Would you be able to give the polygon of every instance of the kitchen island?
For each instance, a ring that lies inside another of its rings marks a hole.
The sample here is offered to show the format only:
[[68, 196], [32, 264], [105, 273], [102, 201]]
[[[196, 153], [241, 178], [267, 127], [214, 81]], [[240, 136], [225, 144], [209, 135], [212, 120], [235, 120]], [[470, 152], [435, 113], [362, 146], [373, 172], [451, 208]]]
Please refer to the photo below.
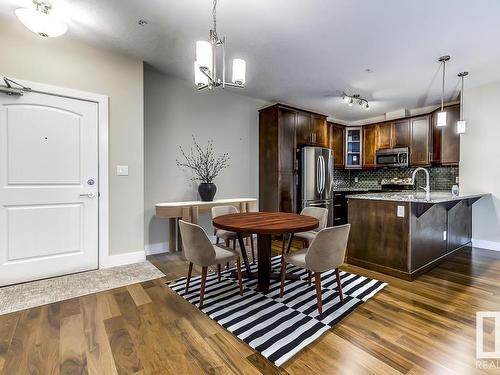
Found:
[[459, 249], [471, 242], [472, 230], [472, 204], [487, 194], [460, 194], [456, 196], [448, 192], [433, 192], [429, 193], [412, 191], [405, 192], [375, 193], [348, 195], [348, 220], [351, 225], [351, 230], [347, 253], [347, 262], [356, 265], [405, 279], [411, 280], [435, 266]]

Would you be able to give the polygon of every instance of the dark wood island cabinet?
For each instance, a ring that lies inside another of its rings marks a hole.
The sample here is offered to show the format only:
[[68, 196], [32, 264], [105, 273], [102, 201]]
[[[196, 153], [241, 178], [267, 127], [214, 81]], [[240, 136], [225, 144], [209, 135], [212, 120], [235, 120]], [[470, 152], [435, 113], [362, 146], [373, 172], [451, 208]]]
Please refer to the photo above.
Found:
[[348, 195], [348, 216], [351, 229], [346, 262], [401, 278], [411, 280], [436, 265], [461, 247], [470, 243], [472, 232], [472, 204], [486, 194], [470, 194], [456, 197], [444, 192], [432, 192], [428, 197], [425, 193], [406, 192], [402, 193], [386, 193], [355, 195]]

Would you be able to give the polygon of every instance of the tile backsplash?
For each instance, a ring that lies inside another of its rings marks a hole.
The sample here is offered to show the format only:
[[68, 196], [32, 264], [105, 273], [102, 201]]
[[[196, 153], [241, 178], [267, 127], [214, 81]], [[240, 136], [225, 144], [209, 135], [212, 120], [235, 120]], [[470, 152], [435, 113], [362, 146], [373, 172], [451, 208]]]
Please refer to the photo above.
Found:
[[[388, 179], [396, 177], [401, 178], [410, 177], [415, 168], [411, 167], [402, 168], [398, 167], [393, 168], [389, 167], [370, 170], [334, 170], [334, 186], [338, 188], [344, 188], [376, 189], [381, 187], [381, 180], [385, 178]], [[459, 174], [459, 170], [458, 166], [435, 166], [426, 168], [430, 174], [430, 180], [431, 190], [451, 190], [452, 186], [456, 183], [456, 179]], [[417, 176], [417, 183], [420, 187], [425, 185], [425, 174], [420, 172]], [[355, 182], [357, 177], [358, 182]]]

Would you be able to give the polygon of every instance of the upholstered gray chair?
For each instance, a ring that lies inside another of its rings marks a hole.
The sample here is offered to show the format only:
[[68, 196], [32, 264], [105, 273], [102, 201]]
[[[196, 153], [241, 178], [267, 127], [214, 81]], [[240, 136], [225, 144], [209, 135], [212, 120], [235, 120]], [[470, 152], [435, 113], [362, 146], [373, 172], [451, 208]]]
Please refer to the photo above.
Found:
[[[305, 215], [310, 216], [315, 218], [319, 220], [319, 225], [316, 229], [304, 232], [299, 232], [294, 234], [293, 238], [299, 240], [300, 240], [304, 243], [304, 247], [308, 247], [311, 242], [316, 236], [319, 231], [325, 228], [327, 224], [328, 214], [328, 209], [320, 207], [306, 207], [301, 211], [301, 215]], [[282, 256], [285, 252], [285, 246], [286, 238], [287, 237], [283, 236], [282, 251]], [[286, 251], [289, 252], [290, 248]]]
[[[218, 244], [220, 239], [222, 239], [227, 247], [230, 247], [232, 240], [232, 247], [234, 251], [236, 249], [237, 233], [221, 229], [215, 229], [214, 233], [216, 237], [216, 243]], [[212, 207], [212, 220], [218, 216], [229, 214], [239, 213], [239, 210], [234, 206], [229, 205], [227, 206], [220, 206]], [[242, 238], [249, 238], [251, 247], [252, 257], [252, 262], [255, 263], [255, 254], [253, 238], [253, 234], [242, 234]]]
[[218, 265], [218, 279], [220, 282], [221, 276], [221, 265], [236, 259], [238, 279], [240, 291], [240, 295], [243, 295], [243, 291], [240, 256], [238, 252], [225, 246], [212, 244], [204, 230], [198, 225], [179, 220], [179, 226], [183, 243], [183, 252], [185, 257], [189, 262], [189, 267], [185, 291], [188, 292], [193, 265], [194, 264], [202, 267], [201, 283], [200, 288], [200, 299], [199, 308], [203, 308], [203, 303], [208, 266]]
[[343, 296], [338, 267], [343, 264], [347, 246], [350, 229], [350, 224], [327, 228], [320, 230], [311, 242], [309, 247], [296, 252], [286, 254], [282, 257], [281, 270], [281, 278], [280, 297], [283, 298], [286, 267], [288, 263], [308, 270], [308, 282], [311, 283], [311, 272], [314, 273], [315, 279], [317, 302], [318, 312], [322, 314], [321, 277], [321, 273], [330, 270], [335, 270], [340, 300], [343, 304]]

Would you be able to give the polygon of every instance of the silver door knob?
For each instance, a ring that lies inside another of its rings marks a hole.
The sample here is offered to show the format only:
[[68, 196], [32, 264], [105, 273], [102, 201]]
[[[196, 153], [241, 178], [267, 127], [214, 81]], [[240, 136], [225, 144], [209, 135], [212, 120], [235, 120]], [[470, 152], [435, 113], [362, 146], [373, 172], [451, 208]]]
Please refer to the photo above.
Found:
[[91, 192], [89, 193], [83, 193], [79, 195], [79, 196], [83, 198], [84, 197], [89, 198], [93, 198], [95, 197], [95, 193]]

